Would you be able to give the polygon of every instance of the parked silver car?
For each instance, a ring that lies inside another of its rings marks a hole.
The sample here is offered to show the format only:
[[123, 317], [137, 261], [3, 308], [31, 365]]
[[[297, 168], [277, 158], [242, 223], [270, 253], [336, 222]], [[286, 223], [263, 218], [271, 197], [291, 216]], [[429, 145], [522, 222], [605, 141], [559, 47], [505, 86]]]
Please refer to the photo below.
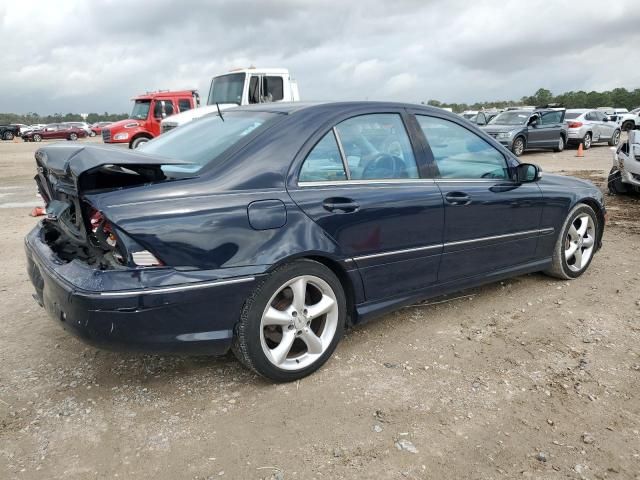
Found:
[[568, 128], [568, 144], [582, 144], [585, 149], [589, 149], [593, 143], [602, 142], [606, 142], [613, 147], [619, 143], [621, 130], [619, 124], [611, 120], [601, 111], [593, 109], [567, 109], [565, 116]]

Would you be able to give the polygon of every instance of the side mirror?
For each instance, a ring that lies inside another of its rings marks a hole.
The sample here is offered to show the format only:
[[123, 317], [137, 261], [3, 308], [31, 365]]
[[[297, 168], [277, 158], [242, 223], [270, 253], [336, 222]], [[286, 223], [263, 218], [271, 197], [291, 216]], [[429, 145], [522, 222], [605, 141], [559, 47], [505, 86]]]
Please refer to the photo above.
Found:
[[534, 164], [522, 163], [517, 166], [517, 181], [520, 183], [529, 183], [534, 182], [540, 179], [541, 175], [541, 168]]

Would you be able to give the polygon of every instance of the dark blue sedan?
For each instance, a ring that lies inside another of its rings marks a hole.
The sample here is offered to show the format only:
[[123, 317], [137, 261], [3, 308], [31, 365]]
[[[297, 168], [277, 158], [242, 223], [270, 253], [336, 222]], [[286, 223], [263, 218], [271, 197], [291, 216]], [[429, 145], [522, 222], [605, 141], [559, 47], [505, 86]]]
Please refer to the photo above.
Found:
[[346, 328], [415, 301], [538, 270], [566, 280], [581, 276], [601, 244], [606, 215], [601, 191], [586, 181], [542, 173], [535, 165], [521, 163], [505, 148], [464, 119], [439, 109], [395, 103], [354, 102], [321, 104], [272, 104], [237, 108], [197, 120], [156, 139], [135, 151], [63, 143], [42, 148], [36, 152], [38, 187], [47, 204], [47, 216], [25, 238], [29, 273], [36, 290], [36, 299], [58, 323], [87, 341], [103, 345], [158, 351], [221, 354], [232, 349], [244, 364], [274, 381], [296, 380], [318, 369], [331, 355]]

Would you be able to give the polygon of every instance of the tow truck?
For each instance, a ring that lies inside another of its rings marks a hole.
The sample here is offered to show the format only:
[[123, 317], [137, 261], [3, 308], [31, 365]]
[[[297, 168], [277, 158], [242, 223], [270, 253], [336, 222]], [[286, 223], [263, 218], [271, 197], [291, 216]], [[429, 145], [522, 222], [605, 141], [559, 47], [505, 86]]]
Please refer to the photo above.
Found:
[[133, 149], [159, 135], [161, 130], [160, 122], [167, 117], [188, 111], [198, 107], [200, 102], [198, 92], [194, 90], [171, 91], [161, 90], [138, 95], [132, 99], [134, 104], [130, 118], [113, 123], [102, 129], [103, 142], [110, 144], [126, 144]]
[[183, 112], [161, 121], [161, 129], [163, 133], [210, 113], [216, 113], [223, 110], [241, 105], [275, 102], [288, 102], [300, 100], [297, 82], [291, 78], [288, 69], [280, 68], [262, 68], [251, 67], [247, 68], [235, 69], [224, 74], [212, 77], [206, 106]]

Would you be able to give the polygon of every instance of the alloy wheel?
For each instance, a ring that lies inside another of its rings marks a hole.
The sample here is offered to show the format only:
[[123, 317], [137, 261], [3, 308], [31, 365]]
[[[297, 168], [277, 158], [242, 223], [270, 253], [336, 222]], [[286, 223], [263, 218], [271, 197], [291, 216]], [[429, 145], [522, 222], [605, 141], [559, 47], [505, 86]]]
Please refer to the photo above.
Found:
[[515, 140], [515, 141], [513, 149], [515, 156], [519, 156], [523, 153], [524, 149], [524, 141], [520, 138], [519, 138]]
[[331, 344], [335, 334], [339, 318], [338, 302], [335, 293], [328, 283], [318, 277], [310, 275], [304, 275], [293, 278], [280, 287], [269, 301], [262, 315], [260, 327], [260, 340], [263, 352], [269, 361], [278, 368], [291, 371], [304, 369], [318, 360]]
[[587, 214], [581, 214], [575, 218], [568, 230], [565, 240], [564, 251], [564, 255], [566, 264], [569, 269], [574, 272], [580, 272], [589, 262], [594, 250], [595, 244], [595, 225], [591, 216]]
[[620, 131], [616, 130], [614, 133], [613, 141], [613, 145], [615, 146], [618, 145], [620, 137]]
[[583, 140], [583, 145], [585, 149], [589, 149], [591, 145], [592, 139], [590, 134], [586, 134]]

